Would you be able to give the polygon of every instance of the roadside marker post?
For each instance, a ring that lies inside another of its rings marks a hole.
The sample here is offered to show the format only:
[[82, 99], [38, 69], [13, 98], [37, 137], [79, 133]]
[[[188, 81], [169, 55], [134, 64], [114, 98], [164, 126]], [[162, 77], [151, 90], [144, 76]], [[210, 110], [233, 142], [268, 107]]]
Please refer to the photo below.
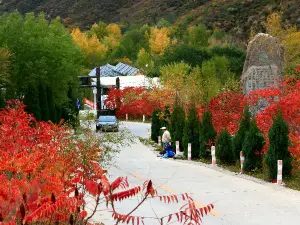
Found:
[[180, 150], [179, 147], [179, 141], [176, 141], [176, 154], [178, 154]]
[[244, 164], [245, 158], [242, 151], [240, 151], [240, 158], [241, 168], [241, 172], [239, 173], [243, 174], [244, 172]]
[[150, 139], [151, 136], [151, 132], [149, 128], [148, 130], [148, 136]]
[[161, 146], [161, 136], [158, 136], [158, 145]]
[[188, 160], [191, 161], [192, 160], [191, 153], [191, 143], [189, 143], [188, 146]]
[[277, 184], [280, 185], [282, 184], [282, 173], [283, 167], [282, 160], [278, 160], [278, 167], [277, 180]]
[[126, 121], [128, 121], [128, 114], [126, 114]]
[[145, 115], [143, 115], [143, 123], [145, 123]]
[[211, 146], [211, 150], [212, 160], [212, 164], [213, 166], [216, 165], [216, 159], [215, 152], [216, 154], [215, 146]]

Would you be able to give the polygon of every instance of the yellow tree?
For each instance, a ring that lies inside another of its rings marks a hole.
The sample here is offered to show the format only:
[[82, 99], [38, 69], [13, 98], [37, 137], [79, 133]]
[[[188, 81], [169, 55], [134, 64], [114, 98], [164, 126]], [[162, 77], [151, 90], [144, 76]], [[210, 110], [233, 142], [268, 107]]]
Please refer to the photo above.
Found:
[[113, 51], [119, 46], [122, 35], [120, 27], [116, 24], [109, 24], [106, 28], [107, 33], [108, 35], [103, 38], [103, 43], [107, 46], [108, 50], [108, 51], [112, 52]]
[[281, 14], [277, 13], [272, 13], [267, 19], [266, 28], [268, 33], [275, 37], [279, 38], [284, 46], [285, 52], [285, 74], [294, 76], [295, 74], [294, 69], [300, 61], [300, 32], [298, 31], [297, 30], [296, 26], [292, 26], [288, 24], [283, 29], [282, 23], [282, 19]]
[[83, 53], [85, 58], [86, 62], [90, 67], [95, 66], [102, 62], [105, 58], [108, 50], [106, 46], [100, 42], [96, 36], [97, 35], [94, 35], [90, 38], [85, 34], [81, 32], [79, 28], [75, 28], [77, 29], [73, 29], [72, 34], [73, 39], [75, 43], [79, 46]]
[[157, 55], [163, 55], [165, 51], [170, 45], [170, 30], [167, 28], [162, 28], [160, 29], [156, 27], [155, 27], [151, 29], [149, 41], [152, 53], [152, 54]]

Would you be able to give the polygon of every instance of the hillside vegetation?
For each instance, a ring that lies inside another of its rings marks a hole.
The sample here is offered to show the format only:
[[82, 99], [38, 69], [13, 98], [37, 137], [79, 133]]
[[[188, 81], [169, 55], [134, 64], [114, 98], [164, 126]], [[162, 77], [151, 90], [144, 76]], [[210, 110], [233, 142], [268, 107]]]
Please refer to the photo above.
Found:
[[12, 11], [16, 9], [23, 13], [34, 11], [35, 12], [45, 11], [47, 18], [53, 18], [59, 16], [63, 19], [66, 24], [83, 28], [87, 28], [96, 22], [103, 21], [107, 23], [115, 22], [135, 24], [146, 23], [153, 24], [160, 20], [158, 19], [164, 18], [170, 22], [185, 26], [203, 23], [209, 28], [218, 27], [232, 34], [239, 39], [244, 41], [248, 39], [251, 29], [255, 32], [264, 31], [264, 23], [267, 16], [271, 13], [279, 10], [283, 12], [283, 20], [300, 26], [300, 20], [299, 16], [300, 10], [300, 2], [296, 0], [163, 0], [98, 0], [91, 0], [87, 1], [81, 0], [3, 0], [0, 4], [0, 13]]

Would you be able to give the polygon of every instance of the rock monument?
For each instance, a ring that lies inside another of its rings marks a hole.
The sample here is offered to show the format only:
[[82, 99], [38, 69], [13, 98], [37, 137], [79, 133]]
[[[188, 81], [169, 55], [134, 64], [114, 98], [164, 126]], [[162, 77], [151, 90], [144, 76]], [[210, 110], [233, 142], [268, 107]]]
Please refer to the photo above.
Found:
[[241, 81], [244, 94], [247, 95], [250, 91], [259, 89], [263, 89], [267, 88], [271, 85], [276, 85], [276, 81], [282, 78], [283, 76], [284, 51], [283, 47], [278, 39], [267, 34], [259, 33], [254, 38], [249, 44], [247, 50], [247, 55], [244, 67]]

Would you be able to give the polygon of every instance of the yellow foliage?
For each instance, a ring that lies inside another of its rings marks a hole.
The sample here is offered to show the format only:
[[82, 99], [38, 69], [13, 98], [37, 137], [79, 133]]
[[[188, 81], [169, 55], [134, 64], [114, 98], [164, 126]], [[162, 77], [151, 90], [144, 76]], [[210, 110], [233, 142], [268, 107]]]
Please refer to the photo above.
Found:
[[82, 33], [79, 28], [75, 28], [77, 29], [73, 29], [72, 33], [73, 41], [79, 46], [88, 62], [89, 63], [93, 65], [99, 63], [99, 61], [103, 60], [108, 50], [106, 46], [99, 41], [96, 36], [97, 35], [94, 35], [90, 38], [88, 38], [86, 34]]
[[120, 40], [122, 36], [120, 27], [116, 24], [109, 24], [106, 28], [107, 31], [109, 36], [113, 36], [116, 40]]
[[158, 55], [163, 55], [167, 47], [168, 48], [170, 44], [170, 30], [167, 28], [162, 28], [160, 29], [156, 27], [155, 27], [151, 29], [150, 37], [149, 41], [151, 49], [153, 54]]
[[274, 13], [270, 15], [269, 16], [267, 20], [266, 27], [266, 28], [268, 32], [269, 33], [273, 36], [274, 36], [280, 39], [284, 47], [285, 53], [285, 71], [286, 75], [294, 75], [294, 69], [300, 61], [300, 32], [298, 31], [297, 30], [296, 26], [292, 26], [288, 24], [285, 26], [288, 28], [283, 28], [282, 23], [281, 14], [279, 13]]

